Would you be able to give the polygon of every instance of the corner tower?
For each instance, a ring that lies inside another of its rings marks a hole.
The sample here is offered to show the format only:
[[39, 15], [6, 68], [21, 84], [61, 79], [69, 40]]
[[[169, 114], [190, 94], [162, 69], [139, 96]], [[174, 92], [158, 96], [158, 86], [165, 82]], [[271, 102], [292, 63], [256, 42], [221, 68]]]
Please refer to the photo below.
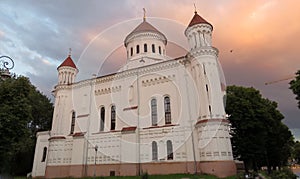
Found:
[[124, 40], [124, 46], [126, 47], [127, 55], [127, 61], [125, 66], [127, 70], [128, 69], [135, 68], [141, 66], [141, 62], [147, 65], [155, 63], [166, 59], [166, 51], [167, 39], [163, 33], [162, 33], [149, 23], [146, 20], [146, 18], [144, 14], [143, 22], [138, 25]]
[[58, 68], [57, 67], [58, 73], [58, 83], [59, 85], [66, 84], [71, 84], [75, 82], [75, 79], [78, 72], [78, 70], [72, 59], [70, 53], [68, 56]]
[[196, 12], [185, 31], [185, 35], [188, 40], [190, 49], [187, 55], [191, 64], [191, 72], [197, 87], [199, 100], [200, 102], [197, 122], [195, 126], [195, 129], [197, 133], [198, 142], [198, 147], [195, 148], [200, 157], [200, 166], [201, 172], [215, 175], [221, 177], [230, 176], [236, 174], [236, 167], [233, 159], [229, 131], [229, 121], [227, 120], [223, 100], [225, 91], [222, 88], [219, 70], [220, 67], [218, 61], [218, 49], [212, 46], [212, 36], [213, 26]]

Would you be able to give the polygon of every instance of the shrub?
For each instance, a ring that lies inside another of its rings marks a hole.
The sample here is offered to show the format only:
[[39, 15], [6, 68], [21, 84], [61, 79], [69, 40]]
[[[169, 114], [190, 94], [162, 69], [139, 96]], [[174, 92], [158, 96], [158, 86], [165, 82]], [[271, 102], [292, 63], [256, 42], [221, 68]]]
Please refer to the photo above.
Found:
[[273, 179], [295, 179], [298, 177], [288, 168], [284, 168], [281, 170], [273, 171], [271, 175], [269, 176]]

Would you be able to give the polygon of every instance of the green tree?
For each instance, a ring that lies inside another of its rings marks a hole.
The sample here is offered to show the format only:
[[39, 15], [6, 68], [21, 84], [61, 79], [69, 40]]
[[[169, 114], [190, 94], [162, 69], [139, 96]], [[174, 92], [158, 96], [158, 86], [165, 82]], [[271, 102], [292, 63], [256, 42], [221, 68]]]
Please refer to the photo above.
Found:
[[298, 141], [296, 141], [293, 149], [293, 157], [297, 162], [298, 164], [300, 161], [300, 142]]
[[14, 76], [4, 80], [0, 79], [0, 145], [0, 173], [8, 173], [14, 175], [21, 174], [25, 174], [31, 170], [33, 159], [36, 136], [36, 132], [40, 130], [46, 130], [50, 129], [51, 122], [52, 118], [53, 106], [48, 98], [39, 92], [30, 82], [28, 78], [24, 77], [18, 77]]
[[296, 73], [296, 78], [289, 83], [290, 84], [290, 88], [296, 96], [296, 100], [298, 100], [298, 108], [300, 108], [300, 71], [299, 69]]
[[245, 163], [246, 170], [251, 169], [257, 170], [261, 166], [268, 166], [269, 172], [272, 167], [281, 166], [285, 165], [291, 153], [291, 148], [293, 144], [293, 138], [291, 133], [287, 127], [281, 122], [284, 117], [277, 109], [277, 103], [264, 98], [262, 96], [259, 91], [253, 88], [249, 88], [236, 86], [229, 86], [227, 89], [227, 97], [226, 112], [230, 115], [229, 119], [231, 123], [232, 130], [231, 131], [234, 157], [241, 160]]

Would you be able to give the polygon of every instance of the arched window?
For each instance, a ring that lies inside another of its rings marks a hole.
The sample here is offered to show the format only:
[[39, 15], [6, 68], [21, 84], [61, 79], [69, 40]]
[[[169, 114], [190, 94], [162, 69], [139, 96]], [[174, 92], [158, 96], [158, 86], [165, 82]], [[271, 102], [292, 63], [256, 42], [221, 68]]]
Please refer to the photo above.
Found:
[[133, 48], [131, 46], [130, 51], [130, 56], [134, 55], [133, 54]]
[[159, 45], [159, 54], [161, 54], [161, 47]]
[[156, 45], [152, 44], [152, 52], [155, 53], [155, 46]]
[[140, 50], [140, 48], [138, 44], [136, 47], [136, 53], [139, 54]]
[[115, 130], [116, 120], [116, 110], [114, 104], [111, 108], [111, 130]]
[[144, 44], [144, 52], [147, 52], [147, 44]]
[[45, 162], [47, 153], [47, 147], [44, 147], [43, 149], [43, 153], [41, 162]]
[[152, 126], [157, 126], [157, 100], [156, 99], [152, 99], [151, 102], [151, 112]]
[[167, 160], [173, 160], [173, 150], [172, 143], [169, 139], [167, 142]]
[[100, 131], [104, 131], [105, 121], [105, 108], [103, 107], [101, 107], [100, 112]]
[[158, 159], [158, 153], [157, 142], [153, 141], [152, 144], [152, 160], [157, 161]]
[[164, 99], [164, 103], [165, 115], [165, 124], [171, 124], [171, 110], [170, 103], [170, 99], [167, 95]]
[[70, 134], [74, 134], [75, 122], [76, 117], [76, 113], [74, 110], [72, 113], [71, 123], [71, 127]]

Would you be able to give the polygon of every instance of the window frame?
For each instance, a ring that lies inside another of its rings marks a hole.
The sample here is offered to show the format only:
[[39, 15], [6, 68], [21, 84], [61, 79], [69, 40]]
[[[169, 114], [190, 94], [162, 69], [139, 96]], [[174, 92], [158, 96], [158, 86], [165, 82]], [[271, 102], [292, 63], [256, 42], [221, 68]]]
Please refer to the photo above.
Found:
[[169, 140], [166, 142], [167, 146], [167, 160], [174, 160], [173, 149], [173, 145], [171, 140]]
[[71, 125], [70, 134], [74, 134], [75, 128], [76, 114], [76, 112], [74, 111], [72, 111], [71, 121]]
[[[157, 122], [158, 117], [157, 108], [157, 102], [156, 98], [152, 98], [150, 102], [151, 108], [151, 125], [153, 126], [157, 126], [158, 124], [158, 120]], [[156, 103], [153, 103], [154, 102]]]
[[144, 45], [144, 52], [146, 53], [148, 51], [146, 42]]
[[158, 161], [158, 149], [157, 142], [156, 141], [152, 141], [152, 160], [154, 161]]
[[[171, 108], [171, 101], [169, 96], [165, 96], [164, 99], [164, 106], [165, 120], [165, 124], [170, 124], [172, 123]], [[167, 100], [168, 98], [168, 102]]]
[[45, 162], [46, 161], [47, 153], [47, 147], [44, 147], [43, 149], [43, 153], [41, 162]]
[[138, 44], [136, 47], [136, 54], [139, 54], [140, 52], [140, 46]]
[[102, 106], [100, 108], [100, 131], [104, 131], [105, 125], [105, 108], [106, 107]]
[[112, 105], [111, 108], [111, 123], [110, 130], [115, 130], [116, 126], [116, 109], [115, 105]]
[[152, 53], [155, 53], [155, 44], [152, 44]]

